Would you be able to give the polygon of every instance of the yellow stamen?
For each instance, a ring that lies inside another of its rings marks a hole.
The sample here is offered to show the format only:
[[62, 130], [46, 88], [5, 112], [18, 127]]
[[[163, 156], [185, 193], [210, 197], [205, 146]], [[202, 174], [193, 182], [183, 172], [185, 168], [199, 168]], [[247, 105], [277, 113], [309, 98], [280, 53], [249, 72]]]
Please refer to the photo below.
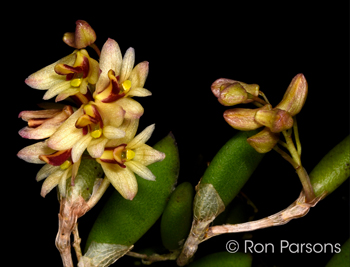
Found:
[[127, 149], [123, 151], [122, 154], [122, 158], [126, 160], [127, 161], [128, 161], [132, 160], [135, 156], [135, 152], [133, 150]]
[[70, 83], [71, 86], [74, 87], [79, 87], [81, 84], [82, 83], [82, 79], [80, 78], [75, 78], [77, 79], [72, 79]]
[[91, 131], [90, 135], [94, 138], [98, 138], [101, 137], [102, 133], [102, 129], [96, 129], [98, 130]]
[[128, 92], [131, 87], [131, 81], [129, 80], [125, 80], [122, 84], [122, 86], [124, 90], [124, 91]]
[[64, 170], [71, 166], [72, 164], [72, 162], [68, 160], [65, 161], [65, 162], [60, 165], [60, 167], [63, 171]]

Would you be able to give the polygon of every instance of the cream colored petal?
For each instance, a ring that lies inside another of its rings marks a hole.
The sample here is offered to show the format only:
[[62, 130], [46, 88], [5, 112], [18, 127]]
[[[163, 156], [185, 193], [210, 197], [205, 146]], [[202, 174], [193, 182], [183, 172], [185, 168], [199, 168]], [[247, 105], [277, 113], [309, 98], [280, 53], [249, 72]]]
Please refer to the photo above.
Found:
[[127, 93], [125, 97], [134, 97], [132, 96], [143, 97], [150, 96], [153, 94], [148, 90], [144, 88], [138, 87], [137, 88], [133, 88]]
[[154, 181], [156, 180], [156, 178], [153, 174], [147, 167], [140, 163], [136, 161], [133, 160], [131, 161], [123, 163], [133, 172], [143, 178], [147, 180]]
[[44, 110], [26, 111], [22, 111], [18, 116], [18, 118], [22, 118], [22, 120], [27, 121], [31, 119], [44, 119], [51, 118], [62, 112], [62, 109], [46, 109]]
[[156, 150], [149, 146], [145, 144], [142, 144], [141, 146], [134, 150], [135, 154], [135, 156], [132, 161], [136, 161], [146, 166], [147, 166], [155, 162], [162, 161], [165, 157], [166, 155], [163, 153], [157, 150]]
[[59, 166], [54, 166], [49, 164], [45, 164], [39, 171], [36, 176], [36, 181], [40, 181], [45, 178], [52, 174], [52, 173], [56, 171], [61, 167]]
[[46, 100], [50, 99], [59, 94], [71, 88], [70, 81], [63, 81], [54, 85], [44, 94], [43, 99]]
[[133, 172], [131, 171], [127, 168], [123, 168], [121, 167], [117, 164], [112, 164], [101, 162], [101, 165], [105, 173], [105, 174], [110, 181], [111, 183], [116, 189], [125, 199], [132, 200], [135, 196], [138, 190], [138, 186], [136, 178]]
[[89, 144], [87, 148], [87, 150], [91, 157], [96, 158], [100, 158], [102, 155], [104, 151], [105, 146], [108, 141], [108, 139], [104, 137], [101, 137], [97, 139], [93, 139]]
[[147, 60], [136, 65], [132, 71], [128, 79], [129, 80], [131, 81], [132, 85], [132, 87], [138, 87], [142, 88], [144, 86], [146, 79], [148, 75], [149, 69], [149, 62], [148, 64]]
[[96, 93], [100, 92], [101, 91], [106, 88], [106, 87], [109, 83], [108, 72], [111, 68], [114, 72], [115, 70], [115, 75], [118, 76], [119, 75], [122, 63], [122, 55], [118, 44], [115, 40], [111, 39], [108, 39], [102, 48], [100, 57], [99, 66], [101, 70], [101, 72], [98, 80], [96, 86]]
[[60, 125], [40, 125], [40, 126], [35, 128], [27, 127], [22, 128], [19, 132], [18, 132], [21, 137], [28, 139], [32, 139], [37, 140], [44, 139], [49, 137], [56, 131], [59, 126]]
[[41, 196], [44, 197], [45, 197], [47, 193], [48, 193], [56, 186], [57, 186], [63, 174], [66, 170], [63, 170], [60, 168], [58, 169], [47, 177], [44, 182], [41, 189]]
[[133, 69], [135, 61], [135, 53], [134, 49], [130, 47], [126, 52], [124, 56], [121, 68], [120, 77], [120, 78], [119, 82], [121, 83], [128, 79]]
[[122, 107], [125, 112], [125, 118], [136, 119], [140, 118], [143, 115], [144, 111], [143, 106], [142, 108], [141, 104], [134, 100], [133, 99], [124, 97], [120, 99], [115, 102], [116, 103]]
[[63, 100], [70, 96], [74, 95], [78, 93], [79, 93], [79, 89], [75, 88], [70, 88], [66, 90], [65, 90], [57, 95], [56, 100], [55, 98], [55, 102], [58, 102]]
[[41, 155], [51, 154], [56, 151], [52, 149], [47, 146], [46, 142], [42, 141], [44, 142], [39, 142], [32, 145], [26, 147], [22, 149], [18, 152], [17, 156], [23, 160], [30, 163], [42, 164], [46, 163], [42, 161], [39, 158], [40, 154]]
[[66, 197], [66, 180], [70, 177], [71, 177], [72, 170], [72, 166], [71, 165], [68, 169], [64, 170], [63, 174], [62, 175], [60, 181], [59, 179], [58, 187], [61, 197]]
[[151, 136], [155, 128], [155, 124], [151, 124], [153, 125], [148, 126], [131, 141], [128, 143], [127, 147], [130, 149], [135, 149], [139, 147], [147, 142]]
[[118, 128], [108, 125], [103, 128], [103, 134], [106, 138], [110, 139], [114, 139], [121, 138], [125, 137], [125, 132], [122, 130]]
[[125, 132], [125, 137], [119, 139], [109, 140], [107, 144], [106, 143], [106, 147], [115, 147], [121, 144], [126, 144], [130, 142], [134, 137], [137, 131], [139, 123], [139, 119], [124, 119], [123, 124], [118, 128]]
[[125, 110], [122, 107], [122, 106], [117, 103], [119, 101], [117, 101], [110, 103], [104, 103], [100, 101], [96, 100], [95, 103], [100, 114], [103, 120], [103, 124], [106, 125], [110, 125], [115, 127], [119, 127], [122, 123], [124, 119], [125, 114]]
[[19, 132], [19, 135], [24, 138], [31, 139], [37, 139], [35, 140], [47, 138], [54, 134], [55, 132], [64, 121], [70, 116], [70, 112], [61, 111], [60, 113], [59, 113], [55, 116], [45, 121], [39, 126], [35, 128], [27, 127], [22, 128]]
[[78, 161], [81, 157], [83, 153], [92, 139], [92, 136], [89, 134], [87, 134], [81, 138], [73, 145], [71, 153], [72, 159], [72, 160], [74, 163]]
[[79, 129], [75, 127], [76, 120], [83, 114], [82, 106], [68, 118], [58, 129], [48, 140], [47, 145], [51, 148], [57, 150], [64, 150], [72, 148], [73, 145], [82, 137], [83, 137], [82, 129]]
[[66, 76], [62, 75], [58, 75], [54, 70], [55, 65], [56, 65], [60, 63], [69, 65], [73, 65], [75, 61], [76, 55], [77, 54], [73, 53], [42, 69], [30, 75], [25, 81], [26, 84], [35, 89], [46, 90], [56, 85], [56, 84], [66, 80]]

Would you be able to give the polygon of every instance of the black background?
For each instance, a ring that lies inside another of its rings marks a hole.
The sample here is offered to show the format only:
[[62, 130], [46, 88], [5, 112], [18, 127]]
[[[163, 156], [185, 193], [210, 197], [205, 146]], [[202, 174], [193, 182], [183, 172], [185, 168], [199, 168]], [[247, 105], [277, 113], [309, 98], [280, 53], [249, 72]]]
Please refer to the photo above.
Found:
[[[79, 19], [88, 21], [97, 33], [96, 44], [101, 48], [107, 38], [116, 39], [123, 53], [132, 46], [136, 53], [136, 62], [149, 61], [150, 70], [145, 86], [154, 94], [150, 97], [137, 99], [146, 110], [140, 121], [139, 131], [156, 122], [156, 129], [148, 144], [152, 145], [172, 131], [178, 143], [181, 162], [179, 182], [189, 181], [195, 186], [203, 172], [203, 165], [198, 165], [199, 156], [205, 162], [210, 161], [223, 144], [236, 133], [221, 117], [225, 107], [221, 106], [211, 92], [210, 86], [217, 78], [229, 78], [249, 83], [257, 83], [272, 103], [277, 105], [293, 77], [302, 72], [308, 81], [309, 93], [305, 106], [298, 116], [299, 131], [303, 149], [302, 158], [303, 165], [309, 172], [326, 153], [349, 133], [349, 14], [347, 5], [327, 5], [277, 4], [233, 3], [190, 6], [176, 2], [140, 6], [136, 3], [110, 2], [97, 2], [92, 5], [60, 3], [54, 6], [37, 7], [30, 5], [23, 7], [27, 12], [21, 16], [13, 10], [13, 19], [3, 23], [6, 29], [3, 44], [3, 55], [6, 62], [3, 74], [6, 84], [4, 90], [6, 98], [3, 108], [9, 121], [4, 124], [3, 168], [11, 170], [3, 172], [3, 201], [6, 241], [14, 265], [29, 263], [38, 266], [61, 266], [60, 256], [54, 244], [57, 231], [59, 206], [54, 191], [47, 195], [45, 199], [40, 196], [41, 182], [37, 183], [34, 178], [40, 166], [24, 162], [16, 157], [17, 151], [35, 141], [22, 139], [17, 133], [26, 124], [16, 116], [23, 110], [35, 110], [45, 91], [31, 89], [23, 82], [29, 75], [74, 51], [61, 41], [63, 33], [75, 30], [75, 21]], [[349, 236], [349, 180], [313, 209], [306, 217], [291, 222], [286, 225], [252, 232], [250, 237], [254, 242], [279, 244], [280, 240], [287, 240], [291, 243], [343, 243]], [[262, 218], [285, 208], [297, 198], [301, 189], [300, 182], [292, 167], [274, 152], [269, 152], [242, 191], [255, 203], [259, 211], [255, 218]], [[254, 265], [259, 266], [307, 266], [324, 266], [332, 255], [328, 253], [313, 254], [301, 253], [276, 253], [272, 254], [254, 254]], [[200, 245], [197, 256], [202, 256], [211, 251], [225, 251], [225, 243], [234, 237], [225, 235], [210, 240]], [[84, 240], [106, 197], [95, 208], [79, 220], [80, 234]], [[139, 248], [149, 244], [160, 244], [158, 224], [134, 246]], [[125, 257], [117, 262], [121, 265], [130, 264], [135, 260]], [[91, 56], [97, 59], [93, 49], [88, 49]], [[114, 189], [109, 188], [107, 195]]]

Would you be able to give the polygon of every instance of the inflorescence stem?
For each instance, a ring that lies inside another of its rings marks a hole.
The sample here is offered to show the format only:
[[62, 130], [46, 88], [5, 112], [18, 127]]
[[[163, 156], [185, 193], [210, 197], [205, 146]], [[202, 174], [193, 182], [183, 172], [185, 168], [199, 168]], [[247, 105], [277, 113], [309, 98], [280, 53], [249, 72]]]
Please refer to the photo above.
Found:
[[[301, 145], [298, 132], [298, 128], [297, 123], [294, 116], [294, 121], [293, 128], [288, 130], [282, 131], [287, 143], [281, 142], [279, 143], [286, 148], [287, 148], [291, 156], [290, 156], [276, 145], [273, 149], [277, 152], [285, 159], [295, 168], [300, 180], [302, 184], [305, 195], [306, 203], [311, 202], [315, 197], [315, 195], [308, 175], [306, 171], [303, 167], [301, 161]], [[294, 129], [294, 135], [297, 147], [296, 148], [292, 139], [292, 133]]]

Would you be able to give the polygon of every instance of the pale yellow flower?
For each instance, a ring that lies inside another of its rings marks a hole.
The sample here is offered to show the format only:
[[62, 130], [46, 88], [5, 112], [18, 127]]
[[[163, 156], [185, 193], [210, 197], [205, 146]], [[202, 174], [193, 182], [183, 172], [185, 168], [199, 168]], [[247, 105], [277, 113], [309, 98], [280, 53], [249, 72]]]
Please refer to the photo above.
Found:
[[147, 166], [155, 162], [163, 160], [165, 158], [165, 154], [145, 144], [154, 131], [155, 126], [154, 124], [149, 126], [131, 140], [126, 140], [128, 139], [121, 140], [112, 147], [105, 148], [105, 150], [101, 157], [97, 161], [101, 164], [106, 176], [121, 195], [126, 199], [132, 200], [135, 196], [138, 190], [137, 181], [135, 175], [136, 174], [142, 178], [153, 181], [157, 178], [154, 175], [146, 166]]
[[88, 84], [95, 85], [99, 76], [99, 65], [97, 61], [91, 58], [85, 49], [75, 51], [71, 54], [44, 68], [30, 75], [25, 81], [26, 84], [35, 89], [43, 90], [47, 90], [43, 98], [45, 100], [50, 99], [57, 95], [56, 102], [64, 99], [70, 96], [77, 95], [82, 95], [79, 97], [85, 97], [91, 100], [90, 92], [88, 88]]

